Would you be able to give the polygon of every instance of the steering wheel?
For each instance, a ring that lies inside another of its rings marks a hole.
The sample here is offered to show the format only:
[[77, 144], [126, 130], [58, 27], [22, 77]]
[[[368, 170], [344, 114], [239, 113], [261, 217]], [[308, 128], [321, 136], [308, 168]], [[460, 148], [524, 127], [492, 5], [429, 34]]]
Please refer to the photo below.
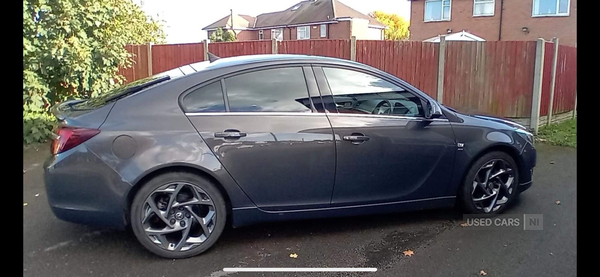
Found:
[[[391, 114], [392, 112], [392, 105], [390, 101], [388, 100], [383, 100], [377, 104], [374, 109], [372, 113], [373, 114], [377, 114], [381, 115], [382, 114]], [[381, 109], [384, 108], [383, 110]]]

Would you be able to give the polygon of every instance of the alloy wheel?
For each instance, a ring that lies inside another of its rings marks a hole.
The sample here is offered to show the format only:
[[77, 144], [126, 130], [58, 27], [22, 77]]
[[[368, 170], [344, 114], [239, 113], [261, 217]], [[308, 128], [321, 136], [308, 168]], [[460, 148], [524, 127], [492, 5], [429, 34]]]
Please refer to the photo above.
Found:
[[501, 159], [494, 159], [483, 165], [477, 172], [473, 181], [472, 196], [473, 203], [478, 210], [481, 210], [486, 213], [494, 212], [506, 205], [511, 195], [513, 194], [514, 172], [509, 163]]
[[213, 202], [209, 195], [202, 189], [190, 183], [177, 182], [164, 185], [153, 191], [146, 199], [142, 210], [141, 221], [146, 236], [156, 245], [165, 250], [172, 251], [187, 251], [200, 245], [208, 239], [212, 233], [216, 225], [216, 210]]

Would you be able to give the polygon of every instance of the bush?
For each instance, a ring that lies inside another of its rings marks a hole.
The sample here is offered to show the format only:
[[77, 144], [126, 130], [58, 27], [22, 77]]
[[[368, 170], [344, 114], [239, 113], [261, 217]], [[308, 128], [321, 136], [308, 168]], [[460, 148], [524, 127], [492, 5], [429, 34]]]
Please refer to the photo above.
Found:
[[52, 133], [53, 129], [57, 122], [55, 117], [46, 113], [35, 113], [31, 112], [29, 113], [23, 112], [23, 143], [25, 144], [38, 143], [47, 141], [50, 137]]

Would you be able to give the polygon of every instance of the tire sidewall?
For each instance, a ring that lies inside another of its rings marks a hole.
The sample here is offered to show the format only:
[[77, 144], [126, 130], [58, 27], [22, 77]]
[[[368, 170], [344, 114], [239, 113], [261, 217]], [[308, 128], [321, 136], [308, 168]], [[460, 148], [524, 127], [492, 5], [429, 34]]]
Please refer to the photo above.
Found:
[[[214, 184], [203, 178], [195, 174], [187, 172], [170, 172], [155, 177], [143, 185], [143, 186], [136, 194], [132, 203], [130, 215], [131, 221], [131, 229], [140, 243], [147, 249], [155, 254], [165, 258], [186, 258], [195, 256], [206, 251], [218, 240], [224, 229], [227, 217], [227, 211], [224, 199], [219, 191]], [[185, 182], [197, 186], [205, 191], [209, 196], [213, 202], [216, 213], [215, 217], [216, 223], [212, 233], [201, 245], [187, 251], [174, 252], [162, 249], [153, 243], [146, 235], [141, 222], [142, 209], [146, 199], [153, 191], [162, 186], [174, 182]]]
[[[472, 164], [467, 173], [463, 182], [459, 195], [461, 205], [464, 211], [473, 214], [490, 214], [490, 215], [502, 213], [506, 208], [510, 206], [518, 194], [519, 172], [518, 167], [514, 159], [508, 154], [504, 152], [495, 151], [486, 154], [479, 158]], [[472, 191], [474, 177], [481, 167], [492, 160], [496, 160], [498, 159], [503, 160], [509, 164], [513, 170], [514, 180], [512, 185], [513, 189], [512, 193], [507, 197], [508, 199], [507, 203], [505, 204], [496, 211], [486, 213], [483, 211], [476, 208], [473, 202], [471, 193]]]

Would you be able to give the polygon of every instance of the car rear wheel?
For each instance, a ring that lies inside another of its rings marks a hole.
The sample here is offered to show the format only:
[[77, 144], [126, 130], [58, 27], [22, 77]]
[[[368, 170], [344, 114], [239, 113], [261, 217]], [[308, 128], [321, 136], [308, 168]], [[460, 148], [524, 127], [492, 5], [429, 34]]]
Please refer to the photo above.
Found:
[[223, 231], [227, 217], [225, 202], [219, 191], [213, 183], [192, 173], [177, 171], [160, 175], [152, 179], [141, 188], [134, 197], [131, 209], [131, 227], [136, 237], [145, 248], [158, 255], [167, 258], [185, 258], [197, 255], [207, 250], [216, 242]]
[[462, 205], [466, 212], [474, 214], [495, 214], [502, 213], [513, 200], [518, 193], [517, 189], [519, 177], [517, 164], [511, 156], [503, 152], [496, 151], [485, 154], [475, 161], [469, 170], [462, 185], [459, 197]]

